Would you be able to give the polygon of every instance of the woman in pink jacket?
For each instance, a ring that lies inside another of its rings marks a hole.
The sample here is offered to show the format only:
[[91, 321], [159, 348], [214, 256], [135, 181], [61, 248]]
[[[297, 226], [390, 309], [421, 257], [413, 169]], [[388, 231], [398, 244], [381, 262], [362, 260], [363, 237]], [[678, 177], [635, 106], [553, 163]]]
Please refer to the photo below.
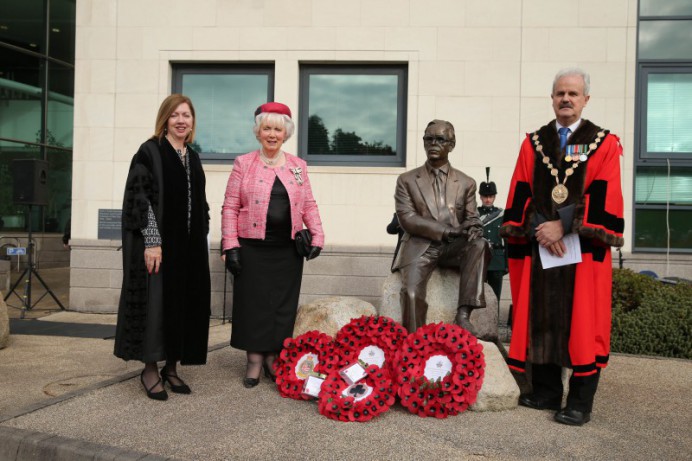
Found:
[[247, 351], [247, 367], [243, 385], [248, 388], [256, 387], [263, 367], [265, 376], [274, 380], [273, 361], [282, 348], [284, 339], [292, 336], [302, 277], [303, 259], [296, 250], [295, 236], [305, 225], [313, 236], [307, 260], [316, 258], [324, 245], [324, 236], [317, 205], [312, 193], [305, 161], [283, 151], [281, 146], [295, 131], [290, 109], [284, 104], [273, 102], [261, 105], [256, 112], [253, 130], [260, 144], [260, 149], [236, 158], [227, 186], [222, 211], [222, 256], [228, 269], [234, 275], [232, 347]]

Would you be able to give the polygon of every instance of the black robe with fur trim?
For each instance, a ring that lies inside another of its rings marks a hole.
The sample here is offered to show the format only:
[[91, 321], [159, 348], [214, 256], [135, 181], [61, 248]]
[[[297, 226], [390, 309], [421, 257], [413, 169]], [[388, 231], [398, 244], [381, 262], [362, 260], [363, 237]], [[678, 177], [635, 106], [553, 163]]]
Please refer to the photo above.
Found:
[[[115, 355], [125, 360], [138, 360], [144, 362], [179, 361], [183, 364], [202, 364], [206, 362], [210, 308], [210, 280], [207, 238], [209, 227], [209, 217], [205, 191], [206, 180], [198, 154], [188, 147], [192, 195], [189, 234], [187, 223], [188, 210], [187, 179], [185, 168], [171, 144], [165, 138], [161, 141], [150, 139], [144, 143], [132, 159], [125, 189], [122, 214], [123, 278], [115, 342]], [[148, 274], [144, 260], [144, 239], [140, 229], [147, 227], [149, 203], [153, 208], [162, 242], [162, 261], [158, 274]]]
[[[537, 363], [552, 363], [574, 368], [575, 375], [589, 375], [607, 364], [610, 342], [611, 266], [610, 245], [623, 245], [623, 203], [620, 180], [620, 158], [622, 150], [617, 137], [584, 119], [570, 138], [568, 143], [592, 146], [592, 150], [586, 162], [579, 163], [565, 183], [569, 193], [567, 199], [559, 205], [552, 200], [551, 192], [556, 184], [539, 151], [539, 145], [558, 171], [558, 179], [562, 184], [568, 165], [560, 148], [559, 138], [554, 121], [526, 136], [513, 177], [501, 234], [508, 239], [508, 252], [513, 304], [513, 333], [508, 362], [511, 368], [523, 371], [526, 361]], [[540, 222], [562, 219], [566, 234], [575, 233], [579, 235], [582, 257], [581, 263], [544, 270], [538, 255], [538, 246], [534, 237], [534, 229]]]

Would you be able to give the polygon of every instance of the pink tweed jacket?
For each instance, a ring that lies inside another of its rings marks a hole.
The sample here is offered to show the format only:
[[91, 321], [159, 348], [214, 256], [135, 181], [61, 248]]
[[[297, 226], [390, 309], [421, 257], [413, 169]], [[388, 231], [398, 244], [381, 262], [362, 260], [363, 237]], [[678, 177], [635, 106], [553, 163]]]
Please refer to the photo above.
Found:
[[272, 186], [277, 175], [287, 191], [291, 205], [292, 237], [303, 228], [303, 224], [312, 232], [312, 245], [324, 248], [324, 235], [318, 208], [311, 189], [305, 161], [286, 152], [286, 162], [284, 166], [272, 169], [267, 166], [261, 161], [258, 150], [236, 158], [227, 185], [222, 212], [222, 247], [223, 251], [240, 246], [238, 238], [265, 239], [267, 213]]

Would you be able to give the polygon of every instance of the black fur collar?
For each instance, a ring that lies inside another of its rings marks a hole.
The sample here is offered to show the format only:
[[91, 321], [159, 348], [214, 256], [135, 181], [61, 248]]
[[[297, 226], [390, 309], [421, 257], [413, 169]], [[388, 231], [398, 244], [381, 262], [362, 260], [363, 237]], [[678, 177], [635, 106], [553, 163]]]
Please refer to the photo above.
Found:
[[[573, 175], [569, 177], [565, 184], [569, 193], [567, 200], [559, 205], [553, 203], [550, 192], [556, 184], [555, 177], [551, 176], [550, 172], [543, 162], [543, 157], [539, 152], [535, 152], [536, 157], [534, 171], [534, 201], [537, 211], [548, 219], [557, 219], [557, 209], [580, 201], [584, 192], [584, 184], [586, 169], [586, 164], [582, 163], [575, 168]], [[556, 128], [555, 119], [534, 133], [530, 134], [529, 138], [533, 141], [534, 136], [538, 135], [538, 141], [543, 147], [543, 152], [550, 157], [552, 164], [559, 170], [558, 177], [561, 184], [565, 176], [565, 171], [569, 165], [564, 160], [564, 156], [560, 149], [559, 136]], [[584, 118], [569, 140], [568, 145], [599, 143], [609, 133]], [[598, 133], [602, 131], [606, 134], [599, 138]], [[590, 156], [597, 155], [599, 151], [595, 150]]]

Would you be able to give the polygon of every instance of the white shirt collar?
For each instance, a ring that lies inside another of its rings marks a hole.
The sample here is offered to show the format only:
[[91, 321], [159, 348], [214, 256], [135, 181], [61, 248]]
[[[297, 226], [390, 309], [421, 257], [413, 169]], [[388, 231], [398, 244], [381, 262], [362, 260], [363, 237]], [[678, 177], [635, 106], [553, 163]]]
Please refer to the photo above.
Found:
[[[567, 127], [570, 131], [569, 135], [571, 136], [572, 132], [573, 134], [580, 124], [582, 119], [580, 118], [574, 123]], [[556, 129], [558, 130], [563, 127], [556, 119]]]

